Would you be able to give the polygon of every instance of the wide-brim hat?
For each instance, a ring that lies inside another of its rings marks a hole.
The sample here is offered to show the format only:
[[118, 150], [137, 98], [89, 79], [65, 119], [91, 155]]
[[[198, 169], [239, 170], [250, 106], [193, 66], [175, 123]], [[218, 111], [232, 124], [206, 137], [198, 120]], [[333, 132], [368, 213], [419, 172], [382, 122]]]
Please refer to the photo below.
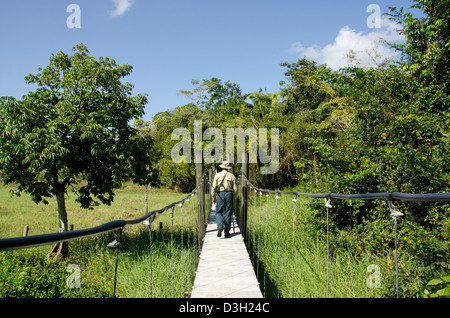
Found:
[[229, 162], [227, 161], [223, 161], [223, 162], [219, 167], [223, 169], [228, 169], [226, 170], [233, 169], [229, 166]]

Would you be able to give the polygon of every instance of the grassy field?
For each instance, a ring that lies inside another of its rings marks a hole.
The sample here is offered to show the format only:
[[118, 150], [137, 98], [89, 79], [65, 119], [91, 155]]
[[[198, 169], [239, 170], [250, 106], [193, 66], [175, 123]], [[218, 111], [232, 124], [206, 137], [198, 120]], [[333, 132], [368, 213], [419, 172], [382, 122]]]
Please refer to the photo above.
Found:
[[[58, 228], [56, 200], [52, 197], [47, 205], [42, 204], [36, 205], [26, 193], [19, 197], [10, 194], [10, 190], [15, 189], [14, 185], [0, 185], [0, 238], [22, 236], [24, 226], [29, 225], [29, 235], [57, 232]], [[69, 224], [73, 224], [75, 230], [93, 227], [115, 220], [129, 220], [138, 218], [145, 214], [145, 188], [131, 183], [127, 183], [122, 188], [118, 190], [111, 206], [104, 205], [100, 205], [91, 210], [81, 208], [75, 201], [75, 195], [70, 193], [66, 197], [66, 206], [68, 213], [68, 218]], [[149, 189], [148, 200], [149, 211], [163, 207], [186, 196], [186, 195], [171, 191], [165, 191], [157, 189]]]

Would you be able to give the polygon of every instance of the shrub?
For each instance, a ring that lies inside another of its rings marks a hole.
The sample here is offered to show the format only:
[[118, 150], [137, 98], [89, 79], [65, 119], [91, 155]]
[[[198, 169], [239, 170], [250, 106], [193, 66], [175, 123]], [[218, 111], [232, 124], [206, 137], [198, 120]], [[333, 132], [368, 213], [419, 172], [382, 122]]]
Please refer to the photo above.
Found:
[[110, 297], [109, 293], [102, 289], [101, 285], [96, 284], [82, 278], [80, 288], [69, 288], [67, 285], [67, 280], [70, 274], [67, 270], [69, 263], [67, 260], [48, 260], [43, 254], [33, 250], [28, 249], [24, 250], [9, 251], [0, 253], [0, 298], [66, 298], [79, 297], [83, 298]]
[[423, 297], [428, 298], [450, 298], [450, 276], [444, 276], [442, 277], [437, 279], [433, 279], [427, 283], [426, 288], [423, 293]]

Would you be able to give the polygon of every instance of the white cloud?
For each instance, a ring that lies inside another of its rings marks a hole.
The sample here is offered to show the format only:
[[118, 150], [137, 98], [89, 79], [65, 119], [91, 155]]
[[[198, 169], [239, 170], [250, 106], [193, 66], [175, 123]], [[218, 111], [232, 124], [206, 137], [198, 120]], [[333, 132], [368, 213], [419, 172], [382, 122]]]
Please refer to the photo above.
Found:
[[[374, 67], [378, 64], [386, 59], [391, 59], [396, 57], [396, 52], [379, 41], [383, 39], [392, 42], [402, 42], [405, 38], [396, 31], [399, 27], [393, 22], [384, 17], [381, 22], [381, 27], [376, 29], [372, 32], [366, 34], [354, 30], [347, 26], [343, 27], [338, 33], [333, 43], [327, 45], [323, 47], [316, 45], [305, 47], [299, 42], [292, 44], [291, 51], [299, 55], [315, 61], [321, 64], [326, 64], [332, 69], [336, 70], [357, 63], [363, 67]], [[350, 61], [347, 54], [354, 52], [354, 60]]]
[[134, 3], [130, 0], [113, 0], [115, 7], [114, 11], [111, 14], [112, 17], [115, 17], [123, 15], [132, 5]]

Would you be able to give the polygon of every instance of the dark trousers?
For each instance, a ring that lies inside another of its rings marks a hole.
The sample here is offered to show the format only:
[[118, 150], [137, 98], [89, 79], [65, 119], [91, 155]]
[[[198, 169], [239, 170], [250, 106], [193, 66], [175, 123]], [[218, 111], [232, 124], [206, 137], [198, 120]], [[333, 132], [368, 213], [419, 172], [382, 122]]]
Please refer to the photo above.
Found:
[[228, 234], [230, 230], [231, 226], [231, 220], [233, 209], [233, 192], [221, 192], [217, 194], [216, 203], [216, 222], [218, 228], [224, 228], [226, 234]]

